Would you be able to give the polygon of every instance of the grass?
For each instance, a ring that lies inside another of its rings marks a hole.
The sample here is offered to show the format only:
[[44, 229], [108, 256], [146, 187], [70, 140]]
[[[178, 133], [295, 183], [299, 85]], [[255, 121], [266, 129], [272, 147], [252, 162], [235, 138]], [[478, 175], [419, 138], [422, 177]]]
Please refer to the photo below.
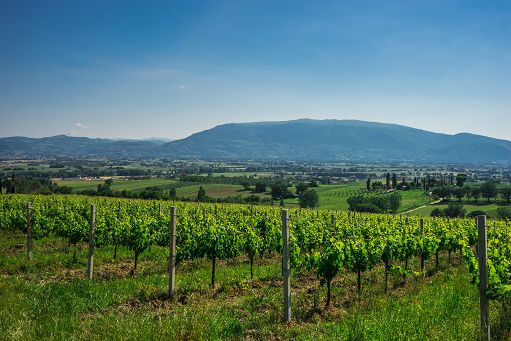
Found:
[[[153, 179], [131, 180], [121, 180], [115, 179], [111, 187], [112, 190], [119, 191], [125, 190], [130, 191], [141, 191], [147, 187], [169, 185], [177, 182], [175, 180], [163, 179], [158, 179]], [[57, 182], [58, 186], [66, 186], [70, 187], [75, 191], [87, 190], [89, 189], [96, 190], [99, 184], [104, 184], [104, 180], [60, 180], [55, 182]]]
[[401, 191], [402, 197], [402, 204], [398, 212], [405, 212], [414, 208], [429, 204], [435, 200], [426, 194], [421, 190], [410, 190], [408, 191]]
[[[394, 278], [389, 294], [383, 294], [383, 274], [381, 266], [363, 274], [363, 291], [359, 297], [356, 293], [356, 275], [345, 271], [333, 282], [333, 299], [331, 308], [324, 308], [325, 288], [319, 286], [314, 274], [294, 272], [292, 279], [293, 322], [288, 325], [281, 322], [282, 300], [280, 261], [278, 255], [257, 259], [254, 282], [249, 280], [249, 266], [245, 258], [219, 262], [215, 289], [209, 288], [210, 264], [206, 259], [180, 263], [177, 269], [177, 293], [173, 301], [165, 298], [168, 279], [165, 274], [167, 252], [165, 248], [154, 247], [141, 255], [138, 273], [133, 276], [129, 274], [132, 264], [132, 252], [120, 247], [116, 261], [112, 259], [112, 247], [97, 248], [95, 255], [95, 280], [85, 280], [87, 248], [85, 244], [78, 246], [77, 260], [73, 261], [73, 247], [69, 248], [65, 241], [55, 238], [46, 238], [35, 242], [33, 263], [26, 261], [23, 234], [3, 232], [0, 242], [0, 340], [106, 340], [149, 340], [160, 339], [183, 340], [207, 340], [230, 339], [272, 340], [281, 339], [306, 340], [314, 339], [359, 340], [476, 340], [478, 330], [478, 297], [476, 286], [470, 284], [470, 277], [463, 266], [447, 266], [446, 256], [442, 255], [440, 269], [435, 269], [428, 263], [429, 275], [423, 280], [422, 276], [411, 278], [404, 283], [401, 278]], [[498, 306], [492, 305], [492, 323], [497, 326]], [[417, 259], [409, 264], [416, 270], [419, 265]], [[460, 262], [457, 254], [452, 260], [456, 265]]]

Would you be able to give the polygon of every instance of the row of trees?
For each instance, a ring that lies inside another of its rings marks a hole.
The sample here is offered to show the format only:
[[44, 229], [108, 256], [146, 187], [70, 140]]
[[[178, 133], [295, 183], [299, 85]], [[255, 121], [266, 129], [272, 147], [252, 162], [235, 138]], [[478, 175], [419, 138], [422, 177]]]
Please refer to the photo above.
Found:
[[439, 217], [460, 218], [469, 217], [473, 218], [480, 215], [486, 215], [491, 218], [495, 218], [501, 220], [511, 220], [511, 209], [508, 207], [500, 207], [493, 211], [487, 212], [483, 210], [475, 210], [468, 213], [461, 203], [450, 203], [447, 208], [442, 209], [438, 208], [433, 209], [431, 213], [431, 217]]
[[[271, 190], [271, 199], [261, 198], [255, 195], [251, 195], [246, 197], [236, 196], [238, 197], [230, 197], [219, 199], [215, 199], [207, 196], [206, 192], [201, 185], [199, 189], [196, 200], [199, 202], [232, 202], [256, 204], [258, 203], [265, 204], [270, 203], [273, 205], [274, 200], [279, 200], [282, 206], [284, 206], [284, 199], [289, 198], [297, 198], [301, 208], [314, 208], [319, 206], [319, 198], [315, 190], [309, 189], [309, 185], [305, 183], [298, 184], [296, 187], [296, 195], [290, 192], [286, 183], [282, 182], [270, 184]], [[224, 199], [232, 199], [234, 198], [238, 199], [234, 201], [224, 201]], [[266, 191], [256, 191], [256, 193], [261, 193]], [[263, 185], [261, 183], [261, 190]], [[263, 188], [266, 188], [265, 184]]]
[[443, 198], [447, 200], [452, 197], [457, 198], [460, 202], [465, 196], [468, 200], [472, 200], [477, 203], [480, 197], [485, 198], [489, 203], [491, 199], [497, 198], [500, 194], [501, 199], [509, 203], [511, 202], [511, 185], [504, 186], [499, 189], [496, 183], [491, 181], [489, 181], [479, 185], [464, 185], [463, 187], [451, 186], [445, 186], [435, 187], [432, 191], [433, 195], [439, 198]]
[[467, 174], [458, 174], [455, 178], [453, 174], [447, 175], [440, 174], [438, 175], [428, 175], [422, 178], [415, 177], [410, 181], [406, 181], [406, 177], [402, 177], [401, 181], [398, 181], [397, 174], [387, 173], [385, 177], [385, 184], [381, 181], [373, 181], [369, 177], [366, 182], [366, 187], [367, 191], [374, 191], [395, 189], [400, 190], [419, 189], [423, 189], [424, 191], [428, 191], [432, 188], [438, 187], [449, 186], [463, 187], [467, 179]]
[[71, 193], [71, 188], [64, 186], [60, 187], [49, 179], [30, 176], [12, 174], [10, 178], [0, 178], [0, 194], [4, 193], [9, 194], [14, 194], [18, 193], [23, 194], [29, 194], [33, 193], [42, 194], [49, 194], [54, 193], [67, 194]]

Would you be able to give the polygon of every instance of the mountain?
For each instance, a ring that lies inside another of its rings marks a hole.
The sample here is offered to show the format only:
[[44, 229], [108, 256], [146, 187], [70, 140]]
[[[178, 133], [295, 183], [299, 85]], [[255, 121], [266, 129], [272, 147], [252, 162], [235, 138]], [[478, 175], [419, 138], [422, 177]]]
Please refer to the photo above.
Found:
[[453, 135], [435, 133], [399, 125], [368, 122], [355, 120], [318, 120], [302, 119], [293, 121], [225, 124], [192, 135], [184, 139], [171, 142], [162, 146], [165, 150], [164, 154], [179, 158], [222, 159], [270, 159], [308, 161], [359, 161], [363, 162], [384, 161], [438, 162], [449, 163], [488, 163], [511, 164], [511, 142], [477, 135], [464, 133]]
[[119, 140], [68, 136], [64, 135], [41, 138], [13, 137], [0, 138], [0, 157], [53, 157], [62, 156], [67, 157], [71, 156], [78, 157], [147, 157], [156, 155], [158, 152], [158, 144], [150, 141], [132, 140]]
[[364, 162], [403, 161], [433, 163], [496, 164], [511, 165], [511, 142], [467, 133], [452, 135], [431, 132], [399, 125], [368, 122], [355, 120], [318, 120], [303, 119], [291, 121], [224, 124], [192, 135], [183, 139], [165, 143], [159, 139], [133, 140], [94, 139], [83, 137], [73, 137], [62, 135], [43, 138], [12, 137], [0, 138], [0, 157], [53, 157], [60, 156], [126, 158], [139, 158], [158, 157], [179, 159], [232, 160], [284, 160], [307, 161], [355, 161]]

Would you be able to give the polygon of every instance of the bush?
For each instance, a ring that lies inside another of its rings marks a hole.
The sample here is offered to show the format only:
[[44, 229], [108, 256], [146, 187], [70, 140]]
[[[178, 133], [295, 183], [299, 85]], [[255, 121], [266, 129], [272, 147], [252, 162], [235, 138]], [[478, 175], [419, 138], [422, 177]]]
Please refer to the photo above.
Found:
[[481, 210], [477, 210], [470, 212], [467, 216], [471, 218], [474, 218], [480, 215], [487, 215], [487, 213], [485, 211]]
[[445, 214], [444, 210], [443, 210], [439, 208], [436, 208], [432, 210], [430, 216], [433, 217], [444, 217], [445, 215]]
[[364, 203], [362, 204], [358, 204], [355, 208], [356, 211], [359, 212], [378, 213], [382, 213], [382, 210], [377, 206], [373, 204], [369, 203]]
[[444, 211], [446, 217], [454, 218], [461, 217], [459, 218], [465, 217], [466, 213], [466, 211], [462, 204], [455, 203], [451, 203]]
[[319, 200], [318, 196], [315, 190], [309, 189], [301, 193], [298, 199], [301, 208], [313, 208], [318, 206]]
[[496, 211], [497, 217], [498, 219], [505, 220], [511, 220], [511, 209], [508, 207], [499, 207]]

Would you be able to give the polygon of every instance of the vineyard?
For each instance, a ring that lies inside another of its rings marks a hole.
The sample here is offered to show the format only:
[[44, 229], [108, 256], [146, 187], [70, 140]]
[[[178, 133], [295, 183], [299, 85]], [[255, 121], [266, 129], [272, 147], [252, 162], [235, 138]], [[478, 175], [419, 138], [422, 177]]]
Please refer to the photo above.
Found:
[[[217, 273], [222, 265], [245, 261], [250, 270], [246, 275], [248, 283], [255, 280], [258, 265], [261, 261], [279, 257], [286, 245], [282, 242], [283, 225], [289, 225], [289, 259], [292, 272], [291, 287], [299, 287], [301, 283], [292, 281], [301, 276], [313, 275], [319, 285], [326, 290], [326, 297], [319, 304], [317, 295], [313, 297], [314, 307], [332, 305], [332, 284], [341, 277], [353, 278], [357, 296], [362, 294], [365, 285], [370, 285], [375, 276], [380, 276], [380, 292], [388, 293], [394, 290], [392, 283], [428, 277], [428, 269], [438, 268], [441, 257], [445, 255], [449, 264], [463, 260], [475, 284], [479, 282], [478, 247], [478, 231], [474, 219], [454, 219], [405, 217], [389, 215], [357, 214], [346, 212], [292, 209], [281, 215], [280, 209], [270, 207], [181, 203], [99, 198], [90, 199], [76, 196], [44, 196], [0, 195], [0, 230], [2, 234], [27, 231], [34, 240], [57, 238], [66, 241], [76, 260], [78, 247], [90, 239], [91, 216], [94, 215], [92, 242], [96, 248], [112, 250], [110, 258], [116, 259], [121, 249], [131, 257], [130, 276], [136, 276], [139, 270], [139, 258], [155, 249], [168, 258], [173, 219], [176, 225], [176, 246], [175, 261], [177, 265], [206, 260], [209, 264], [209, 279], [207, 284], [214, 290], [218, 286]], [[511, 227], [507, 221], [487, 221], [488, 284], [487, 297], [501, 303], [509, 299], [511, 291]], [[170, 206], [175, 206], [177, 214], [172, 218]], [[37, 258], [37, 243], [30, 257]], [[291, 305], [291, 309], [300, 308], [301, 301]], [[176, 290], [180, 293], [179, 280]], [[384, 270], [375, 274], [375, 269]], [[94, 203], [94, 213], [90, 209]], [[282, 306], [278, 314], [282, 316]]]

